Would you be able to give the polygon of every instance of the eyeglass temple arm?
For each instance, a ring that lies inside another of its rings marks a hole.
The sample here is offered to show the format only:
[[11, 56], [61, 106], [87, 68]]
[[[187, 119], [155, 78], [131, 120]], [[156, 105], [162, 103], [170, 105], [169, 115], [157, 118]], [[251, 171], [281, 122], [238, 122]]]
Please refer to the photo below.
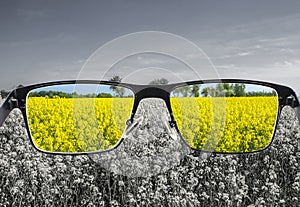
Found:
[[6, 119], [9, 114], [13, 108], [15, 108], [14, 104], [16, 100], [16, 99], [13, 98], [15, 91], [13, 91], [9, 93], [4, 101], [0, 107], [0, 127]]

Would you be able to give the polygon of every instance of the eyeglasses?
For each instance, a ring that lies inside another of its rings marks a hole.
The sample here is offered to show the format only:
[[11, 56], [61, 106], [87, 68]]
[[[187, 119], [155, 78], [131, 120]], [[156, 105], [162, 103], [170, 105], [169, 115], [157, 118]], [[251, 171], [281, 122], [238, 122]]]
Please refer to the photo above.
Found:
[[170, 116], [168, 123], [169, 128], [175, 130], [187, 146], [196, 151], [202, 151], [218, 153], [247, 153], [260, 151], [266, 149], [272, 142], [281, 111], [284, 106], [292, 106], [300, 120], [300, 108], [298, 99], [294, 91], [288, 87], [266, 82], [247, 80], [222, 79], [218, 80], [195, 81], [162, 85], [135, 85], [126, 83], [106, 81], [79, 80], [52, 82], [27, 86], [18, 88], [9, 93], [6, 99], [0, 108], [0, 125], [2, 125], [11, 110], [17, 108], [21, 110], [31, 142], [38, 151], [57, 154], [78, 154], [97, 153], [115, 149], [120, 145], [124, 137], [123, 132], [133, 127], [136, 123], [134, 116], [141, 100], [148, 98], [158, 98], [164, 100]]

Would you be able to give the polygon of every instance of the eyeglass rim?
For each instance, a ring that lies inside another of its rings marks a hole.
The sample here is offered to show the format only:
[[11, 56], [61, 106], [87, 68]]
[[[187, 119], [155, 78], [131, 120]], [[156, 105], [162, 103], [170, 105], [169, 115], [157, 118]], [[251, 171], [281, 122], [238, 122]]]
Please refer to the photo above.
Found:
[[[30, 91], [38, 88], [56, 85], [73, 84], [101, 84], [125, 87], [131, 90], [134, 94], [134, 102], [131, 115], [129, 120], [132, 121], [140, 101], [145, 98], [151, 97], [156, 98], [162, 98], [166, 104], [171, 117], [170, 125], [175, 121], [172, 112], [170, 101], [170, 93], [177, 88], [183, 86], [199, 84], [216, 83], [230, 83], [253, 84], [270, 87], [277, 91], [278, 97], [278, 111], [272, 139], [268, 146], [263, 149], [252, 152], [214, 152], [194, 149], [185, 142], [181, 135], [177, 125], [175, 124], [175, 128], [182, 140], [193, 152], [198, 153], [227, 154], [241, 154], [258, 153], [269, 148], [273, 142], [278, 124], [280, 115], [283, 107], [288, 106], [295, 108], [299, 108], [300, 106], [297, 96], [293, 89], [287, 86], [277, 84], [268, 82], [254, 80], [240, 79], [210, 79], [206, 80], [201, 80], [182, 82], [163, 85], [143, 85], [110, 81], [88, 80], [68, 80], [56, 81], [41, 83], [25, 86], [21, 86], [10, 92], [3, 103], [0, 107], [0, 127], [8, 114], [15, 108], [19, 108], [21, 111], [24, 118], [26, 129], [31, 143], [37, 151], [48, 154], [57, 155], [85, 155], [102, 153], [114, 150], [119, 147], [123, 140], [121, 136], [118, 143], [111, 148], [106, 150], [87, 152], [51, 152], [42, 150], [35, 146], [29, 128], [26, 110], [26, 102], [27, 96]], [[151, 95], [150, 89], [163, 93], [159, 95]]]

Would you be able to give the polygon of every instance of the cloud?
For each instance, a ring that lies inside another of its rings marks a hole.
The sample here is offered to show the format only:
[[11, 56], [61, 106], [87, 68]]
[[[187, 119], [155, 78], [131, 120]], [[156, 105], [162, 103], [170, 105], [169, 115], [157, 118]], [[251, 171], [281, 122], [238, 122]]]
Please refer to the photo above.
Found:
[[243, 52], [239, 52], [232, 54], [225, 55], [220, 57], [222, 59], [231, 58], [242, 57], [251, 55], [255, 52], [251, 51], [245, 51]]
[[288, 39], [285, 37], [281, 37], [277, 38], [268, 38], [260, 39], [259, 42], [267, 43], [271, 43], [278, 42], [286, 41]]
[[238, 70], [239, 69], [236, 65], [232, 64], [229, 64], [225, 65], [215, 65], [216, 69], [219, 70], [217, 69], [225, 70], [223, 69], [228, 70]]
[[[292, 59], [290, 60], [284, 60], [280, 62], [276, 62], [272, 65], [271, 66], [271, 67], [284, 69], [289, 68], [296, 69], [294, 70], [299, 70], [300, 66], [300, 60], [296, 59]], [[299, 74], [300, 76], [300, 71]]]
[[290, 55], [299, 55], [300, 41], [300, 14], [290, 14], [292, 15], [274, 17], [263, 19], [260, 21], [255, 21], [231, 26], [224, 28], [213, 29], [207, 34], [208, 38], [203, 41], [199, 40], [200, 44], [202, 44], [214, 58], [219, 59], [225, 58], [226, 59], [253, 56], [257, 55], [264, 58], [267, 62], [270, 58], [272, 62], [274, 53], [279, 56], [283, 53], [290, 53]]

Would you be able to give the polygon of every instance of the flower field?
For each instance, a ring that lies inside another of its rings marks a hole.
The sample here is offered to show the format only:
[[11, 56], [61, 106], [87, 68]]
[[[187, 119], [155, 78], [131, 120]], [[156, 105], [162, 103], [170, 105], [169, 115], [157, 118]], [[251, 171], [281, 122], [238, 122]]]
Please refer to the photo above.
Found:
[[39, 148], [46, 151], [55, 152], [83, 152], [101, 150], [113, 147], [119, 140], [125, 127], [125, 122], [130, 115], [133, 102], [132, 98], [98, 98], [94, 99], [90, 98], [61, 98], [29, 97], [27, 105], [27, 115], [31, 133], [35, 144]]
[[278, 109], [277, 105], [277, 97], [242, 97], [210, 98], [200, 97], [202, 98], [172, 98], [171, 103], [174, 117], [183, 138], [192, 148], [210, 151], [223, 152], [251, 152], [263, 149], [270, 143], [276, 121]]
[[[208, 98], [203, 97], [201, 98], [172, 98], [171, 103], [173, 114], [183, 138], [193, 149], [203, 149], [211, 151], [224, 152], [249, 152], [263, 149], [270, 143], [277, 117], [277, 97], [242, 97]], [[27, 104], [28, 120], [32, 137], [36, 146], [43, 150], [53, 152], [81, 152], [94, 151], [112, 148], [119, 140], [125, 127], [125, 122], [129, 115], [134, 101], [130, 98], [60, 98], [30, 97]]]
[[[118, 174], [113, 171], [103, 167], [87, 156], [59, 156], [49, 155], [37, 152], [30, 144], [21, 113], [17, 110], [13, 111], [0, 129], [0, 206], [299, 206], [300, 200], [300, 128], [293, 111], [289, 107], [283, 110], [274, 141], [270, 148], [262, 152], [245, 155], [219, 155], [209, 154], [195, 155], [188, 153], [182, 158], [178, 159], [178, 164], [171, 166], [164, 164], [165, 167], [170, 167], [166, 171], [146, 177], [129, 177], [126, 172]], [[169, 159], [176, 158], [174, 150], [170, 150], [170, 146], [175, 146], [178, 140], [171, 139], [167, 135], [166, 130], [160, 122], [148, 122], [144, 121], [132, 133], [132, 139], [137, 141], [151, 139], [141, 149], [137, 144], [128, 146], [130, 150], [124, 150], [116, 160], [132, 157], [137, 158], [133, 161], [128, 159], [128, 163], [142, 165], [140, 161], [159, 153]], [[153, 117], [161, 117], [160, 106], [151, 101], [151, 106], [139, 108], [139, 113], [150, 120]], [[106, 157], [113, 159], [112, 153]], [[150, 165], [150, 161], [144, 165]]]

